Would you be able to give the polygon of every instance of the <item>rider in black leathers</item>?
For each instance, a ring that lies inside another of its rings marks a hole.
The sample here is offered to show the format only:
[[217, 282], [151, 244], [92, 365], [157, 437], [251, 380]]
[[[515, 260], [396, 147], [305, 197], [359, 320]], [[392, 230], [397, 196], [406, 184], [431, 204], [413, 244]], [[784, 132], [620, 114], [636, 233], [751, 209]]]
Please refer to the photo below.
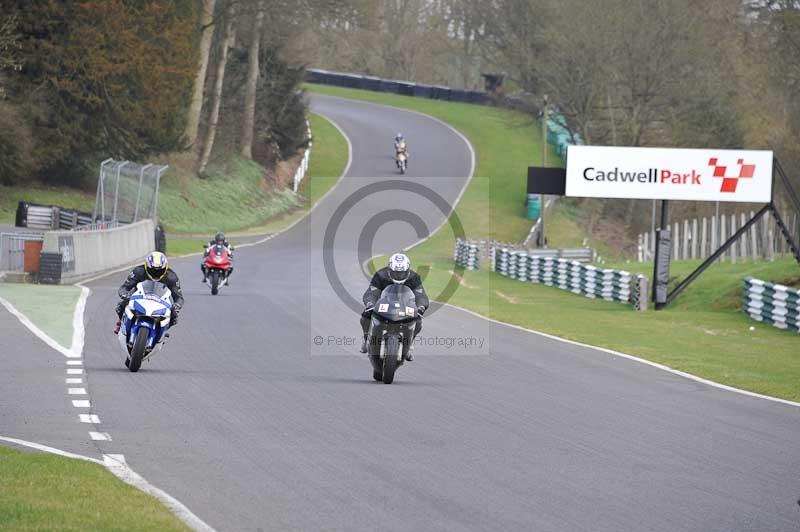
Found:
[[171, 327], [177, 323], [179, 314], [183, 306], [184, 302], [179, 279], [176, 273], [167, 266], [163, 268], [163, 272], [159, 270], [154, 270], [146, 264], [137, 266], [132, 270], [118, 290], [118, 294], [121, 299], [116, 308], [118, 319], [115, 325], [114, 333], [117, 334], [121, 325], [121, 320], [131, 294], [135, 289], [138, 283], [150, 280], [161, 282], [169, 288], [172, 294], [173, 301], [170, 324]]
[[[394, 254], [391, 259], [388, 266], [376, 271], [372, 278], [369, 286], [363, 296], [363, 301], [365, 308], [361, 315], [360, 322], [364, 336], [364, 340], [361, 349], [362, 354], [367, 352], [367, 338], [373, 307], [380, 298], [383, 289], [395, 283], [401, 283], [410, 288], [414, 293], [417, 305], [415, 337], [422, 331], [422, 317], [430, 302], [422, 284], [420, 276], [414, 271], [410, 269], [410, 261], [402, 254]], [[405, 270], [399, 272], [392, 269], [398, 263], [407, 265]], [[406, 360], [413, 361], [413, 356], [409, 350]], [[400, 255], [400, 261], [396, 260]], [[412, 338], [412, 349], [414, 344]]]

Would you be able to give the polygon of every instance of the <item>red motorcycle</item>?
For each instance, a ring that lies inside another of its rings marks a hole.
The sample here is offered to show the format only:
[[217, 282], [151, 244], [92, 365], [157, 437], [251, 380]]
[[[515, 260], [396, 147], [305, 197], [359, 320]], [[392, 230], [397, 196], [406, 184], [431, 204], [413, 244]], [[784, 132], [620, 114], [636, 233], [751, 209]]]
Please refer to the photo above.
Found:
[[232, 259], [231, 255], [232, 247], [230, 250], [221, 244], [216, 244], [208, 249], [204, 261], [204, 265], [206, 269], [206, 283], [210, 285], [212, 295], [217, 295], [221, 287], [227, 284], [228, 277], [232, 269]]

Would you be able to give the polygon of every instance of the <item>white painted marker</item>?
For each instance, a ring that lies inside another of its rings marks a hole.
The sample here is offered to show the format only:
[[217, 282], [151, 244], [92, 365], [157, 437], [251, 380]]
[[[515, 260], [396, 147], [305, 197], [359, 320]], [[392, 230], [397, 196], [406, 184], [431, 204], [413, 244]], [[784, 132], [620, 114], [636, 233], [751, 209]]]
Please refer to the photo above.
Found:
[[74, 400], [72, 401], [73, 407], [80, 408], [90, 408], [90, 401], [88, 400]]
[[65, 381], [66, 384], [82, 384], [82, 378], [66, 378]]
[[89, 431], [89, 433], [91, 440], [96, 441], [111, 441], [111, 436], [107, 433], [103, 433], [99, 432]]
[[67, 374], [70, 375], [82, 375], [84, 370], [81, 368], [68, 368], [67, 370]]
[[82, 366], [83, 364], [83, 360], [71, 359], [66, 361], [67, 365], [78, 366]]
[[79, 419], [81, 423], [99, 424], [100, 423], [99, 416], [94, 414], [79, 414]]
[[68, 394], [71, 395], [87, 395], [86, 389], [84, 388], [68, 388]]

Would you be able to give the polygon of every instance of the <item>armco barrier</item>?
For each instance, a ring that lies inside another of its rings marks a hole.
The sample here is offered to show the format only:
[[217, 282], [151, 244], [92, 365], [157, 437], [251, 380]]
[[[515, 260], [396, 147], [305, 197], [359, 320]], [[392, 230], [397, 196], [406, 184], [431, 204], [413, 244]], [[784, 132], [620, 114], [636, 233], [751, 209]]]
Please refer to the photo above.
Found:
[[778, 328], [791, 330], [800, 332], [800, 290], [759, 280], [748, 276], [745, 280], [743, 310], [752, 318], [758, 321], [769, 323]]
[[635, 276], [626, 271], [597, 268], [593, 266], [570, 260], [535, 256], [525, 251], [516, 251], [505, 248], [495, 249], [494, 262], [494, 270], [502, 275], [521, 281], [537, 283], [560, 288], [588, 297], [620, 302], [632, 302], [632, 282], [641, 283], [640, 276]]
[[152, 220], [145, 220], [128, 225], [111, 229], [91, 231], [51, 231], [44, 234], [43, 254], [60, 254], [62, 258], [60, 282], [67, 283], [115, 269], [143, 259], [147, 254], [155, 249], [155, 228]]

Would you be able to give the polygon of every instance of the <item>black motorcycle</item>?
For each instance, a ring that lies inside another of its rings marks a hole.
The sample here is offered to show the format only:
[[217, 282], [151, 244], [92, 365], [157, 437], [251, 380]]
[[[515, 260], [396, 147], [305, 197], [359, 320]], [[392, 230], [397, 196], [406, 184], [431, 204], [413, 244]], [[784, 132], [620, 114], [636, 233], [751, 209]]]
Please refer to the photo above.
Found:
[[373, 368], [373, 378], [386, 384], [393, 382], [396, 369], [402, 365], [413, 341], [416, 324], [416, 317], [417, 309], [415, 296], [411, 289], [401, 284], [395, 284], [384, 288], [380, 298], [373, 308], [370, 326], [368, 333], [368, 355]]

